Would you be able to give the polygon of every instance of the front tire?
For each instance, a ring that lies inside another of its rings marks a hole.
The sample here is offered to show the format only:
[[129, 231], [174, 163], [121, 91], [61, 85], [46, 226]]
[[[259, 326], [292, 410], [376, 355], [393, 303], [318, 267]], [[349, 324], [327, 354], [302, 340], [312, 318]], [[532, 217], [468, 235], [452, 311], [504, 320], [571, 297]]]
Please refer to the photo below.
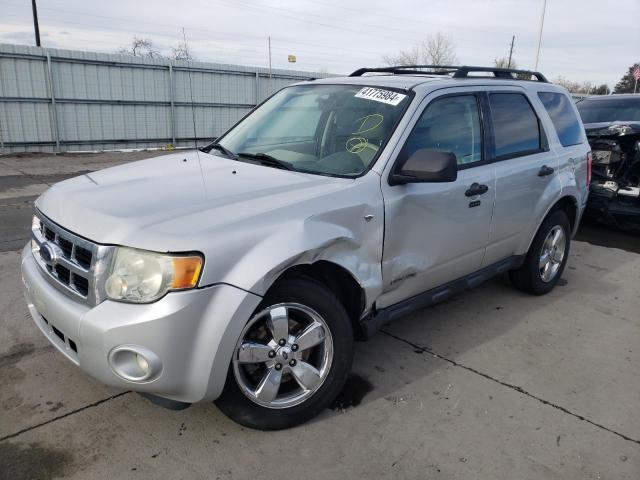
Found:
[[275, 430], [293, 427], [310, 419], [328, 407], [342, 389], [350, 371], [353, 353], [353, 333], [350, 320], [343, 306], [333, 293], [323, 285], [310, 279], [300, 277], [281, 281], [269, 291], [244, 329], [235, 349], [222, 395], [215, 402], [223, 413], [241, 425], [262, 430]]
[[520, 268], [509, 272], [511, 282], [517, 288], [522, 291], [536, 295], [542, 295], [548, 293], [555, 287], [563, 272], [569, 255], [571, 227], [566, 213], [560, 209], [550, 213], [540, 227]]

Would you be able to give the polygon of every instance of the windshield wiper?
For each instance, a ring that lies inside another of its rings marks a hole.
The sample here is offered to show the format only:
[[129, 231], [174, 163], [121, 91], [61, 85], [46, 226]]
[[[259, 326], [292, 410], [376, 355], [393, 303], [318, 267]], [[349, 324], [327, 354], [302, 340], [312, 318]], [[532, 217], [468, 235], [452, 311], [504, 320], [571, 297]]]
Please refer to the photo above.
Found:
[[292, 171], [296, 171], [296, 168], [290, 163], [276, 158], [270, 155], [263, 153], [258, 153], [240, 152], [236, 155], [239, 157], [244, 157], [257, 160], [261, 164], [265, 165]]
[[237, 159], [237, 155], [233, 153], [233, 152], [222, 145], [218, 143], [212, 143], [207, 146], [203, 151], [206, 149], [206, 152], [208, 152], [212, 149], [215, 149], [220, 151], [233, 159]]

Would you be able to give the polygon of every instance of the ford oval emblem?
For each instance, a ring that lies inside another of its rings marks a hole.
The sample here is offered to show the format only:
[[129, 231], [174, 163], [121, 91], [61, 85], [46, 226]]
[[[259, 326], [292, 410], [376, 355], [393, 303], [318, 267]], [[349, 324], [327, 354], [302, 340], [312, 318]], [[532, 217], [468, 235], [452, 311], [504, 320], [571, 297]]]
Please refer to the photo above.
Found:
[[40, 255], [42, 259], [47, 265], [52, 266], [56, 264], [58, 259], [56, 250], [50, 243], [44, 242], [40, 247]]

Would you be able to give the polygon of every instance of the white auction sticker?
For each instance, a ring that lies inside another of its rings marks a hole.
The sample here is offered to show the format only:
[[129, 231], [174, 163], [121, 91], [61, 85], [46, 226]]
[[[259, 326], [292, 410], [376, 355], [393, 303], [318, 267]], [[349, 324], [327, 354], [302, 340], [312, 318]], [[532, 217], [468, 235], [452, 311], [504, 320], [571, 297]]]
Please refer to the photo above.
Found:
[[407, 96], [393, 91], [369, 87], [363, 87], [354, 97], [361, 98], [376, 101], [396, 106]]

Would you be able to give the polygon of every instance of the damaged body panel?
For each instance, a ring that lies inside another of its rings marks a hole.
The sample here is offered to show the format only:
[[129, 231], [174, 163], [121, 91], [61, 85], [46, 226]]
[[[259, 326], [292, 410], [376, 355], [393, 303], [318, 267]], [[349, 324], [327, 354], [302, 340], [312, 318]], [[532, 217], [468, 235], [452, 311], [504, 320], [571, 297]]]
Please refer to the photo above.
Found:
[[[199, 285], [229, 284], [262, 296], [281, 273], [291, 266], [309, 264], [322, 260], [336, 263], [348, 271], [362, 288], [370, 304], [381, 291], [381, 257], [383, 210], [378, 174], [372, 173], [356, 182], [350, 179], [305, 174], [240, 162], [198, 151], [191, 151], [141, 161], [108, 169], [61, 182], [44, 193], [35, 204], [43, 215], [72, 231], [82, 231], [87, 238], [99, 240], [101, 244], [124, 245], [138, 249], [160, 252], [198, 251], [211, 261], [205, 262]], [[150, 196], [144, 191], [151, 185], [163, 195]], [[135, 214], [127, 207], [134, 202]]]
[[610, 98], [586, 99], [578, 104], [578, 108], [583, 118], [588, 139], [592, 149], [592, 181], [590, 187], [590, 194], [586, 215], [600, 222], [626, 229], [640, 231], [640, 95], [627, 95]]

